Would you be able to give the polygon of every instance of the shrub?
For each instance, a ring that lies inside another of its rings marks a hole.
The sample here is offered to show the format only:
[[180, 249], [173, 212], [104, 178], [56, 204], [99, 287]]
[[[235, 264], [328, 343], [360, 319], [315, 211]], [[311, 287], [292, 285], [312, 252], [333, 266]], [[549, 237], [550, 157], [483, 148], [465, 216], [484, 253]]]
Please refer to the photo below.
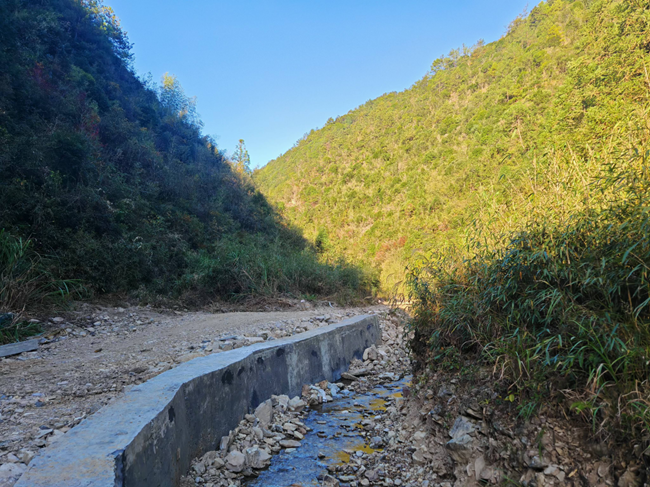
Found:
[[560, 394], [569, 399], [574, 411], [589, 418], [597, 430], [638, 435], [649, 441], [650, 407], [649, 361], [650, 357], [650, 178], [648, 172], [648, 153], [637, 153], [623, 166], [614, 163], [594, 185], [600, 195], [581, 211], [566, 219], [536, 218], [509, 235], [502, 246], [476, 243], [474, 256], [463, 259], [449, 253], [441, 254], [412, 269], [409, 278], [414, 307], [412, 350], [420, 361], [431, 366], [446, 362], [450, 348], [466, 356], [477, 356], [507, 377], [523, 408], [546, 394]]
[[69, 295], [71, 291], [80, 291], [78, 283], [74, 281], [57, 279], [48, 270], [46, 261], [32, 249], [32, 241], [14, 237], [3, 229], [0, 232], [0, 310], [20, 312], [29, 306], [34, 306], [59, 300]]

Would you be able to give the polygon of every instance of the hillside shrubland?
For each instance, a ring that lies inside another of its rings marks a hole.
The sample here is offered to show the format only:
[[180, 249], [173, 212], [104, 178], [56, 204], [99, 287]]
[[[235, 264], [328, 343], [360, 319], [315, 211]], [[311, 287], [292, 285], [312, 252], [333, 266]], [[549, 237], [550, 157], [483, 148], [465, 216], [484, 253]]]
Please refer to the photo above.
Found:
[[[300, 234], [282, 219], [254, 186], [249, 175], [236, 171], [212, 138], [203, 134], [194, 101], [185, 95], [177, 79], [167, 74], [160, 85], [134, 74], [130, 44], [112, 10], [97, 0], [64, 0], [32, 1], [8, 0], [0, 3], [0, 206], [0, 256], [21, 249], [5, 262], [22, 262], [33, 271], [34, 261], [49, 279], [48, 286], [60, 289], [60, 282], [78, 283], [74, 288], [87, 294], [128, 293], [145, 300], [153, 296], [189, 298], [196, 302], [249, 294], [340, 295], [347, 299], [365, 291], [368, 281], [357, 271], [341, 261], [326, 262]], [[37, 292], [20, 297], [0, 294], [0, 310], [15, 310], [41, 303], [50, 293]], [[21, 289], [16, 272], [0, 268], [0, 289]]]
[[424, 376], [439, 369], [465, 370], [479, 364], [490, 366], [505, 383], [505, 397], [525, 417], [557, 404], [592, 424], [594, 432], [611, 438], [640, 440], [644, 450], [650, 443], [650, 307], [649, 163], [650, 107], [650, 6], [642, 1], [548, 0], [513, 21], [500, 41], [452, 51], [434, 62], [430, 73], [404, 92], [387, 94], [327, 123], [255, 175], [265, 194], [312, 239], [327, 237], [328, 249], [379, 271], [384, 293], [404, 292], [412, 303], [413, 356]]

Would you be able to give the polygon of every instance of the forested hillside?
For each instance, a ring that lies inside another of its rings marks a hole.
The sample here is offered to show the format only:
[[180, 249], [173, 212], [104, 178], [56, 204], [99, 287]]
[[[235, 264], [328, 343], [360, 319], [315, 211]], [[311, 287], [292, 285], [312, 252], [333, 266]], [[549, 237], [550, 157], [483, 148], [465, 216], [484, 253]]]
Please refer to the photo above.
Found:
[[255, 175], [266, 194], [320, 246], [378, 268], [386, 293], [399, 281], [412, 303], [411, 346], [421, 382], [446, 370], [477, 382], [479, 367], [493, 371], [502, 389], [496, 404], [510, 403], [524, 419], [542, 411], [591, 422], [591, 434], [611, 442], [613, 449], [647, 451], [650, 446], [650, 179], [650, 4], [639, 0], [547, 0], [514, 21], [500, 41], [452, 52], [434, 62], [430, 73], [408, 90], [375, 99], [315, 131]]
[[[528, 14], [514, 20], [500, 41], [457, 49], [433, 62], [430, 73], [404, 92], [386, 94], [328, 123], [298, 142], [295, 147], [254, 175], [262, 190], [311, 239], [327, 242], [330, 250], [379, 269], [385, 291], [391, 291], [394, 284], [403, 280], [404, 270], [418, 256], [451, 245], [464, 245], [464, 234], [470, 225], [503, 217], [521, 189], [566, 156], [579, 166], [611, 143], [611, 131], [630, 125], [646, 127], [645, 104], [648, 98], [647, 68], [650, 64], [646, 3], [640, 1], [617, 1], [555, 0], [540, 3]], [[515, 220], [525, 216], [513, 211]]]
[[322, 264], [298, 232], [288, 227], [254, 187], [248, 175], [235, 171], [211, 138], [203, 135], [193, 100], [185, 95], [177, 79], [167, 75], [161, 85], [135, 76], [130, 45], [113, 11], [98, 0], [8, 0], [0, 2], [0, 230], [0, 308], [19, 309], [32, 297], [42, 298], [72, 287], [85, 293], [138, 292], [138, 296], [199, 294], [208, 299], [236, 294], [285, 292], [314, 294], [356, 293], [361, 275], [343, 264]]

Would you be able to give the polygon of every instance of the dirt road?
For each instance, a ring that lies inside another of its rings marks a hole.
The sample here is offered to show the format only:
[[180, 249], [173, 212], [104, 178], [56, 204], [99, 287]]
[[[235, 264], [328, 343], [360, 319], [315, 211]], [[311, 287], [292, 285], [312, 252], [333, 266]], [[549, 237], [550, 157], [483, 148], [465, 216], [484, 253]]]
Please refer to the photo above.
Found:
[[80, 311], [49, 319], [47, 340], [38, 351], [0, 360], [0, 465], [14, 463], [18, 466], [28, 460], [31, 455], [60, 437], [86, 417], [113, 400], [129, 388], [192, 358], [235, 348], [264, 340], [272, 340], [336, 322], [355, 315], [384, 312], [386, 308], [379, 306], [360, 308], [341, 308], [323, 307], [300, 311], [246, 312], [215, 314], [202, 312], [180, 313], [171, 311], [159, 312], [146, 308], [108, 308], [86, 305]]

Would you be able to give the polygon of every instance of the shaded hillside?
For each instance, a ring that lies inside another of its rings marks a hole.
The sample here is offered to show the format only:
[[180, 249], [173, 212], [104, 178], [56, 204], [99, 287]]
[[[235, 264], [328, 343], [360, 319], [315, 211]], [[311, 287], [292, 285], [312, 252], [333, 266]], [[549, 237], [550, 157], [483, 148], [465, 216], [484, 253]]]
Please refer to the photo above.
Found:
[[405, 266], [421, 253], [463, 242], [464, 231], [475, 220], [487, 221], [485, 206], [508, 205], [523, 182], [551, 166], [554, 151], [570, 152], [578, 165], [604, 145], [613, 127], [639, 123], [649, 93], [644, 66], [650, 66], [646, 3], [633, 1], [619, 2], [555, 0], [541, 3], [528, 14], [513, 21], [504, 37], [494, 43], [456, 50], [434, 62], [430, 73], [404, 92], [387, 94], [335, 119], [297, 143], [295, 147], [254, 175], [265, 195], [281, 206], [288, 217], [312, 239], [327, 237], [330, 251], [378, 267], [386, 289], [403, 278]]
[[[285, 225], [246, 175], [236, 173], [212, 139], [201, 134], [201, 125], [192, 103], [175, 79], [168, 76], [161, 87], [140, 79], [133, 73], [129, 41], [112, 11], [97, 0], [7, 0], [0, 3], [0, 223], [6, 248], [25, 248], [17, 239], [31, 239], [31, 248], [48, 258], [37, 262], [54, 276], [80, 280], [86, 288], [99, 293], [138, 290], [165, 294], [195, 292], [211, 296], [253, 292], [258, 293], [282, 292], [332, 294], [344, 289], [354, 293], [359, 284], [359, 274], [342, 264], [322, 265], [299, 234]], [[13, 268], [0, 269], [0, 289], [10, 289], [19, 271]]]

